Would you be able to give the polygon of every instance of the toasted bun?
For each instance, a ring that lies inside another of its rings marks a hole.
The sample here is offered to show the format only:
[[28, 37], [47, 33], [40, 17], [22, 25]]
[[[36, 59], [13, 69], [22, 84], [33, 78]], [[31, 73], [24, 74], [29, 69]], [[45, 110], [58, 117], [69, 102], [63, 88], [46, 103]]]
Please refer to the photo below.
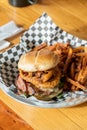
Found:
[[34, 96], [39, 100], [47, 101], [52, 100], [52, 98], [56, 97], [57, 96], [61, 93], [62, 93], [63, 89], [61, 88], [62, 89], [58, 89], [55, 93], [55, 91], [49, 95], [42, 95], [40, 94]]
[[39, 51], [32, 51], [26, 54], [22, 55], [20, 59], [18, 64], [18, 68], [24, 71], [28, 72], [43, 71], [53, 68], [58, 64], [58, 55], [57, 55], [53, 52], [45, 48], [46, 49], [42, 49]]

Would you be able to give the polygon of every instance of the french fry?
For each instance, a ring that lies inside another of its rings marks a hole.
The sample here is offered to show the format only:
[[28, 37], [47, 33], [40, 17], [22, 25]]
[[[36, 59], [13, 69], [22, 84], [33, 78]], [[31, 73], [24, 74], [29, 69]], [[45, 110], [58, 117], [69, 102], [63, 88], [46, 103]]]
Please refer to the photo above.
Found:
[[71, 88], [72, 91], [75, 91], [76, 90], [76, 86], [72, 85]]
[[80, 89], [85, 90], [86, 90], [86, 87], [82, 85], [78, 82], [71, 79], [67, 77], [66, 81], [67, 79], [67, 83], [68, 82]]
[[87, 56], [87, 52], [81, 52], [79, 53], [74, 54], [77, 56]]
[[75, 65], [74, 61], [71, 65], [70, 72], [70, 76], [73, 80], [74, 79], [75, 69]]
[[87, 47], [84, 47], [84, 52], [86, 52], [87, 54]]
[[86, 69], [85, 68], [87, 63], [87, 58], [85, 56], [82, 61], [82, 68]]
[[76, 53], [80, 51], [81, 52], [82, 50], [83, 52], [85, 47], [83, 46], [79, 46], [81, 47], [73, 48], [73, 52]]
[[77, 81], [78, 77], [78, 73], [76, 73], [74, 77], [74, 80]]
[[68, 67], [70, 62], [71, 62], [72, 55], [73, 53], [72, 48], [69, 48], [68, 55], [68, 56], [65, 63], [64, 70], [64, 74], [66, 74], [67, 70]]
[[87, 67], [85, 68], [81, 68], [83, 69], [79, 72], [77, 81], [80, 81], [81, 84], [84, 84], [87, 80]]

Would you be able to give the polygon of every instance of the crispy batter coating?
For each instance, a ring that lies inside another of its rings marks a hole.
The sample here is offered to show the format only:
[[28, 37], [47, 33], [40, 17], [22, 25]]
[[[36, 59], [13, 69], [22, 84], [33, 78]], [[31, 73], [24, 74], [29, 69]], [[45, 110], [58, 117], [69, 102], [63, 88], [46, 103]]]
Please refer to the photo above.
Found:
[[33, 72], [31, 77], [29, 72], [29, 75], [28, 72], [26, 76], [25, 73], [22, 72], [24, 71], [20, 70], [20, 76], [26, 81], [31, 83], [37, 87], [38, 88], [53, 88], [58, 85], [59, 81], [60, 81], [61, 73], [61, 72], [57, 70], [56, 72], [56, 68], [53, 69], [48, 71], [42, 72], [40, 73], [44, 73], [40, 76], [42, 77], [38, 77], [36, 76], [38, 72], [35, 73], [33, 77]]

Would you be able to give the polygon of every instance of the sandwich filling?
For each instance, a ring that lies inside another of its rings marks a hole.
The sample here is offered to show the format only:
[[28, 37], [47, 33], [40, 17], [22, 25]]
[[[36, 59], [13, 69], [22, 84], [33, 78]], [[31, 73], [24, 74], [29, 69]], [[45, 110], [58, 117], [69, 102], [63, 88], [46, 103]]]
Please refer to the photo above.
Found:
[[58, 85], [60, 81], [61, 74], [57, 67], [54, 68], [49, 70], [44, 71], [30, 72], [24, 72], [24, 71], [20, 69], [19, 72], [20, 70], [20, 75], [18, 77], [16, 81], [16, 85], [19, 91], [26, 94], [27, 95], [41, 96], [51, 96], [53, 97], [59, 94], [62, 91], [59, 91], [59, 89]]

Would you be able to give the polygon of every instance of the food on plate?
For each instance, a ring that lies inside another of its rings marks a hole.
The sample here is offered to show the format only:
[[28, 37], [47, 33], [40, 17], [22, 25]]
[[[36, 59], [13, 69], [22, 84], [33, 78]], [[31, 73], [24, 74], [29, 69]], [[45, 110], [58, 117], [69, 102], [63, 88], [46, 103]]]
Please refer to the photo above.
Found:
[[87, 47], [81, 46], [76, 48], [72, 48], [72, 46], [68, 43], [64, 44], [62, 43], [58, 43], [56, 44], [51, 47], [49, 45], [49, 49], [53, 50], [59, 57], [59, 61], [58, 66], [59, 67], [61, 71], [63, 76], [64, 76], [65, 81], [64, 82], [63, 90], [70, 91], [85, 90], [87, 90]]
[[27, 95], [32, 95], [41, 100], [50, 100], [57, 96], [64, 91], [74, 91], [83, 90], [83, 91], [87, 90], [87, 47], [79, 46], [81, 47], [73, 48], [69, 43], [63, 44], [65, 43], [57, 43], [53, 45], [49, 46], [45, 43], [42, 44], [36, 47], [29, 52], [21, 56], [21, 57], [18, 64], [19, 74], [16, 81], [16, 84], [18, 92], [23, 93]]
[[17, 88], [19, 91], [28, 95], [32, 95], [36, 97], [37, 99], [44, 100], [50, 100], [54, 97], [55, 97], [62, 92], [63, 88], [60, 88], [59, 85], [61, 77], [61, 72], [58, 67], [58, 65], [59, 59], [57, 54], [47, 48], [42, 46], [38, 47], [37, 47], [33, 50], [21, 56], [21, 57], [18, 64], [19, 74], [17, 78], [16, 83]]

